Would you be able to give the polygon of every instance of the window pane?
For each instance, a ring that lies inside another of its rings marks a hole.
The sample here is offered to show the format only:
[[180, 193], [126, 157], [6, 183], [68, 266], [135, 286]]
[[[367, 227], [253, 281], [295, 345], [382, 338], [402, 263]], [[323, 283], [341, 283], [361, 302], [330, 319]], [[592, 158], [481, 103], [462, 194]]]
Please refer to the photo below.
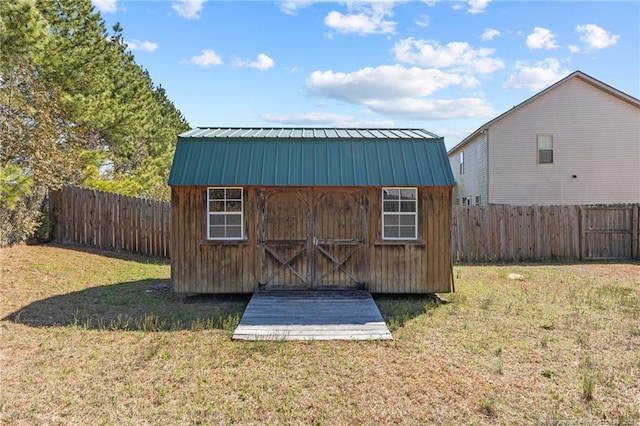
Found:
[[209, 204], [209, 212], [223, 212], [224, 210], [224, 201], [210, 201]]
[[401, 199], [406, 200], [415, 200], [416, 198], [416, 192], [418, 192], [414, 189], [402, 189], [401, 192]]
[[242, 237], [241, 226], [227, 226], [227, 238], [240, 238]]
[[400, 190], [396, 189], [386, 188], [383, 191], [385, 201], [386, 200], [398, 200], [400, 197]]
[[540, 150], [539, 153], [539, 163], [553, 163], [553, 150]]
[[210, 225], [214, 225], [221, 226], [225, 224], [225, 215], [210, 215]]
[[553, 149], [553, 136], [551, 135], [537, 135], [538, 149], [541, 150], [546, 150]]
[[403, 212], [409, 212], [411, 213], [416, 212], [416, 202], [414, 201], [401, 201], [400, 211]]
[[403, 238], [411, 239], [415, 238], [415, 227], [413, 226], [402, 226], [398, 229], [400, 229], [400, 237]]
[[413, 215], [404, 215], [400, 216], [400, 225], [407, 226], [415, 226], [415, 221], [416, 217]]
[[391, 214], [393, 215], [384, 215], [384, 224], [385, 226], [394, 225], [398, 225], [400, 220], [400, 219], [399, 215], [395, 215]]
[[396, 226], [386, 226], [383, 228], [384, 232], [384, 238], [399, 238], [399, 234], [398, 227]]
[[242, 205], [241, 201], [227, 201], [226, 206], [226, 211], [229, 212], [241, 212], [242, 210]]
[[227, 189], [226, 193], [226, 197], [227, 199], [231, 199], [240, 200], [242, 197], [242, 190], [239, 188], [235, 189]]
[[224, 195], [224, 189], [209, 189], [209, 199], [212, 200], [216, 199], [221, 200], [225, 198]]
[[396, 201], [384, 201], [383, 206], [384, 213], [385, 212], [398, 212], [399, 210], [399, 203]]
[[241, 215], [235, 214], [228, 214], [230, 215], [226, 215], [226, 221], [227, 225], [234, 225], [238, 226], [241, 225]]
[[209, 229], [209, 237], [212, 238], [224, 238], [225, 236], [225, 227], [223, 226], [210, 226]]

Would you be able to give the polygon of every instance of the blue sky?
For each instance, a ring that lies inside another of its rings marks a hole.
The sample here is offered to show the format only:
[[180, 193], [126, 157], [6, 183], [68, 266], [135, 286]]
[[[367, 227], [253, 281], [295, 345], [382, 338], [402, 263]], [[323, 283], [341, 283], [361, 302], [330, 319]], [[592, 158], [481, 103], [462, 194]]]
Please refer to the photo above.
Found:
[[361, 1], [339, 2], [315, 1], [151, 1], [91, 0], [109, 27], [119, 21], [124, 29], [124, 38], [139, 64], [148, 69], [154, 82], [161, 85], [192, 126], [218, 126], [400, 127], [423, 128], [444, 137], [448, 149], [489, 120], [578, 69], [636, 98], [640, 98], [640, 2], [556, 1]]

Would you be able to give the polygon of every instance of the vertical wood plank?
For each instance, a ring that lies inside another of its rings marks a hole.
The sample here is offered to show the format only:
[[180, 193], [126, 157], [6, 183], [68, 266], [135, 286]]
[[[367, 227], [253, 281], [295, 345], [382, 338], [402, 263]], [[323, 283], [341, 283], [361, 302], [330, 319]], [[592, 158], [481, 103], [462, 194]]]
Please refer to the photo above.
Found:
[[631, 255], [632, 259], [636, 259], [640, 258], [640, 244], [639, 240], [640, 228], [640, 204], [636, 204], [631, 207], [632, 208], [631, 241]]

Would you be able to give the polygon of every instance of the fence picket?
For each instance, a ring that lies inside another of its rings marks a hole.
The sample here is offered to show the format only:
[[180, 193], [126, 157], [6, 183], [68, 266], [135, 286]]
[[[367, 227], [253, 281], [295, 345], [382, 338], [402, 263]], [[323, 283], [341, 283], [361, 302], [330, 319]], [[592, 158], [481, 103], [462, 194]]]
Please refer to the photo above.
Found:
[[[640, 255], [640, 204], [619, 205], [515, 206], [502, 205], [480, 206], [453, 206], [451, 226], [451, 246], [452, 260], [460, 262], [543, 261], [553, 260], [570, 261], [610, 259], [638, 259]], [[142, 199], [76, 187], [66, 186], [60, 190], [50, 191], [50, 212], [54, 226], [53, 239], [59, 242], [91, 246], [111, 250], [132, 252], [154, 257], [169, 257], [172, 237], [171, 202]]]
[[169, 234], [171, 206], [169, 202], [142, 199], [65, 185], [62, 189], [50, 191], [51, 214], [54, 225], [53, 237], [55, 241], [99, 248], [108, 250], [132, 252], [154, 257], [169, 258]]

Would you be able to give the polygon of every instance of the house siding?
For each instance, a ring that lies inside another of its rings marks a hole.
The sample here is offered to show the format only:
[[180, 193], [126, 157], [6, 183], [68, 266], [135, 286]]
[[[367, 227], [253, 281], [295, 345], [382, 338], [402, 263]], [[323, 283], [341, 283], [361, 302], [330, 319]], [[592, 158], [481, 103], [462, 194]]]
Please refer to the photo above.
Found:
[[[475, 205], [476, 197], [480, 195], [481, 205], [486, 205], [488, 201], [487, 187], [487, 133], [483, 133], [461, 149], [451, 153], [449, 157], [451, 168], [454, 174], [454, 178], [457, 184], [453, 191], [453, 204], [461, 204], [461, 197], [471, 197], [471, 204]], [[461, 176], [459, 166], [460, 152], [464, 152], [464, 172]]]
[[[488, 187], [491, 204], [534, 205], [614, 203], [640, 202], [640, 109], [579, 79], [575, 78], [567, 81], [491, 126], [488, 134], [491, 147], [488, 159], [490, 181]], [[537, 164], [536, 134], [553, 134], [553, 164]], [[469, 148], [465, 147], [465, 163], [468, 155]]]

